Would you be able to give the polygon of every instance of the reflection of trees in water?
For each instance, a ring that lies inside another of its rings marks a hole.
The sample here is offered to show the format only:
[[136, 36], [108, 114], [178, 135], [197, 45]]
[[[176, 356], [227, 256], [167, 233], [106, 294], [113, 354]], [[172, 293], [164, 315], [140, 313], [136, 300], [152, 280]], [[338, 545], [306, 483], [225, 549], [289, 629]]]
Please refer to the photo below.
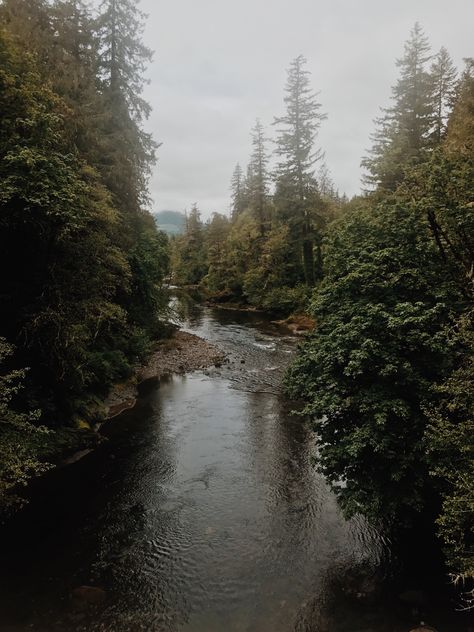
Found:
[[198, 290], [192, 291], [187, 291], [180, 289], [174, 289], [170, 305], [173, 313], [172, 315], [173, 319], [182, 322], [186, 322], [190, 325], [198, 327], [202, 325], [203, 319], [203, 309], [201, 303], [204, 297], [200, 294]]
[[387, 608], [385, 603], [376, 602], [380, 596], [381, 578], [377, 567], [367, 562], [355, 564], [347, 562], [328, 569], [314, 597], [306, 603], [299, 613], [294, 628], [295, 632], [353, 632], [357, 630], [361, 632], [393, 632], [393, 624], [398, 614], [391, 608]]
[[[310, 600], [300, 612], [293, 632], [384, 632], [418, 630], [421, 621], [425, 622], [424, 630], [438, 629], [444, 632], [467, 632], [471, 630], [472, 619], [459, 612], [454, 612], [453, 605], [446, 597], [445, 587], [442, 592], [422, 590], [416, 580], [412, 578], [385, 581], [384, 567], [365, 563], [345, 564], [331, 568], [324, 580], [321, 591]], [[418, 589], [407, 589], [407, 586], [418, 586]]]
[[[303, 419], [290, 414], [290, 405], [279, 398], [265, 394], [249, 394], [246, 412], [249, 454], [252, 469], [257, 480], [256, 485], [263, 497], [261, 501], [266, 515], [262, 521], [264, 549], [262, 568], [269, 568], [269, 578], [263, 578], [262, 594], [281, 594], [296, 613], [302, 586], [317, 587], [327, 570], [337, 559], [339, 555], [346, 556], [349, 546], [347, 533], [333, 496], [329, 491], [323, 479], [315, 474], [311, 461], [313, 438], [312, 432]], [[288, 586], [288, 573], [295, 579]]]
[[[96, 540], [99, 545], [90, 573], [94, 583], [107, 588], [109, 599], [97, 625], [97, 630], [116, 630], [120, 632], [131, 629], [146, 629], [175, 630], [184, 623], [187, 610], [186, 593], [179, 588], [186, 580], [177, 571], [180, 567], [179, 560], [183, 549], [189, 545], [189, 535], [183, 532], [180, 523], [180, 500], [170, 490], [176, 471], [179, 447], [169, 431], [170, 419], [162, 410], [166, 399], [162, 391], [173, 387], [173, 379], [166, 376], [161, 380], [159, 389], [154, 382], [146, 385], [149, 392], [142, 392], [137, 407], [113, 423], [123, 425], [114, 441], [115, 458], [113, 464], [117, 469], [114, 484], [114, 492], [98, 522], [100, 529], [96, 530]], [[90, 621], [90, 631], [96, 629]]]
[[[288, 599], [288, 606], [294, 609], [296, 632], [354, 632], [355, 627], [335, 627], [335, 623], [345, 626], [346, 622], [335, 617], [339, 609], [348, 607], [347, 623], [351, 620], [350, 602], [354, 600], [356, 607], [360, 606], [357, 595], [373, 594], [379, 581], [380, 541], [377, 534], [369, 529], [363, 520], [345, 522], [338, 508], [336, 499], [323, 478], [315, 472], [312, 459], [315, 449], [315, 438], [311, 429], [304, 419], [291, 414], [292, 403], [276, 397], [256, 393], [249, 395], [246, 413], [252, 464], [260, 489], [265, 490], [265, 509], [268, 515], [263, 523], [267, 532], [264, 540], [267, 545], [265, 561], [272, 570], [271, 587], [274, 592], [280, 586]], [[301, 607], [301, 585], [310, 592], [308, 602]], [[292, 601], [291, 587], [295, 587], [295, 601]], [[294, 581], [288, 585], [288, 573]]]

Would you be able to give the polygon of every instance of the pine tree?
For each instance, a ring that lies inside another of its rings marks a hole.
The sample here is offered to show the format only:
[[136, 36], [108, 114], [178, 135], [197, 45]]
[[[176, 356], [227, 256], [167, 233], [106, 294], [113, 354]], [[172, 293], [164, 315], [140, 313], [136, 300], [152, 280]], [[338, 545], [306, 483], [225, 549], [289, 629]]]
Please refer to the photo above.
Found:
[[244, 204], [244, 181], [243, 172], [240, 164], [237, 164], [234, 170], [231, 181], [231, 197], [232, 201], [231, 208], [231, 215], [232, 221], [235, 221], [237, 217], [241, 214], [245, 207]]
[[141, 38], [144, 25], [144, 14], [137, 10], [136, 4], [130, 0], [105, 0], [102, 4], [102, 12], [97, 21], [97, 27], [100, 44], [100, 59], [99, 68], [104, 102], [103, 109], [105, 115], [102, 124], [103, 143], [100, 170], [120, 209], [130, 216], [136, 215], [148, 201], [148, 180], [151, 166], [155, 160], [156, 145], [150, 135], [144, 131], [141, 124], [150, 112], [150, 107], [142, 96], [145, 83], [144, 74], [146, 64], [151, 58], [152, 52], [142, 44]]
[[294, 227], [301, 243], [304, 277], [308, 285], [314, 285], [314, 270], [313, 241], [311, 217], [317, 195], [317, 187], [314, 175], [314, 165], [323, 155], [321, 149], [315, 150], [316, 135], [321, 123], [327, 117], [320, 112], [321, 104], [317, 102], [316, 95], [310, 87], [309, 72], [305, 68], [306, 60], [301, 54], [290, 65], [285, 92], [286, 115], [274, 119], [278, 135], [276, 153], [282, 159], [277, 168], [277, 189], [280, 194], [280, 199], [284, 208], [283, 213], [287, 215], [290, 222]]
[[118, 102], [124, 100], [131, 117], [134, 121], [140, 121], [149, 116], [150, 106], [142, 97], [143, 90], [146, 83], [144, 76], [146, 65], [152, 58], [152, 51], [142, 43], [142, 37], [146, 15], [138, 9], [135, 2], [131, 0], [103, 0], [101, 7], [101, 14], [97, 22], [97, 26], [101, 44], [100, 70], [103, 80], [109, 91]]
[[229, 272], [227, 259], [228, 255], [228, 250], [226, 247], [226, 241], [229, 233], [230, 225], [229, 219], [224, 215], [217, 213], [213, 213], [211, 220], [206, 224], [205, 244], [207, 255], [208, 272], [204, 280], [208, 289], [212, 292], [219, 292], [226, 289], [229, 276]]
[[393, 191], [403, 179], [404, 168], [415, 164], [421, 160], [425, 149], [429, 147], [434, 114], [433, 107], [431, 78], [426, 69], [427, 62], [431, 59], [429, 43], [418, 23], [416, 23], [404, 48], [404, 55], [396, 62], [400, 70], [400, 76], [392, 91], [393, 106], [383, 109], [384, 115], [375, 120], [378, 128], [372, 138], [374, 142], [370, 155], [362, 160], [362, 165], [369, 173], [364, 179], [369, 186], [378, 186]]
[[454, 104], [457, 84], [457, 71], [446, 48], [442, 47], [436, 56], [431, 66], [431, 78], [433, 86], [434, 126], [432, 134], [433, 141], [435, 145], [439, 145], [444, 137], [446, 132], [448, 119]]
[[250, 206], [259, 224], [261, 236], [265, 234], [268, 222], [268, 185], [269, 177], [267, 168], [268, 162], [268, 157], [266, 151], [264, 129], [258, 118], [252, 132], [252, 142], [253, 150], [250, 162], [251, 172], [249, 187]]
[[176, 281], [181, 284], [186, 285], [194, 285], [199, 284], [207, 273], [207, 267], [204, 238], [204, 229], [199, 208], [195, 202], [186, 218], [185, 233], [177, 238], [175, 244], [175, 249], [177, 256], [177, 260], [175, 270]]
[[467, 58], [464, 60], [466, 65], [459, 83], [458, 89], [453, 111], [448, 123], [448, 132], [445, 145], [448, 152], [454, 154], [460, 154], [472, 161], [472, 153], [474, 150], [474, 58]]

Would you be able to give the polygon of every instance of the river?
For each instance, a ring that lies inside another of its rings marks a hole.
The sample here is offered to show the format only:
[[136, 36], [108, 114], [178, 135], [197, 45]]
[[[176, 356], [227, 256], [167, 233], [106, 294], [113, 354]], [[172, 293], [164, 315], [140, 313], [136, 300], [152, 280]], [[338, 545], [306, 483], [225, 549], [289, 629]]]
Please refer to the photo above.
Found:
[[[103, 426], [108, 441], [79, 462], [45, 477], [33, 490], [31, 504], [2, 535], [0, 579], [0, 630], [10, 632], [33, 630], [45, 632], [406, 632], [422, 615], [419, 604], [403, 604], [378, 589], [391, 566], [388, 544], [362, 518], [345, 521], [323, 478], [314, 469], [315, 438], [305, 421], [290, 412], [294, 405], [285, 401], [280, 392], [281, 376], [294, 354], [297, 341], [261, 315], [217, 310], [196, 305], [182, 313], [182, 327], [220, 346], [228, 355], [228, 361], [219, 367], [145, 384], [136, 407]], [[466, 619], [452, 614], [438, 599], [430, 599], [427, 607], [442, 632], [468, 631]], [[99, 587], [106, 592], [106, 601], [93, 608], [79, 608], [70, 599], [71, 590], [83, 585]]]

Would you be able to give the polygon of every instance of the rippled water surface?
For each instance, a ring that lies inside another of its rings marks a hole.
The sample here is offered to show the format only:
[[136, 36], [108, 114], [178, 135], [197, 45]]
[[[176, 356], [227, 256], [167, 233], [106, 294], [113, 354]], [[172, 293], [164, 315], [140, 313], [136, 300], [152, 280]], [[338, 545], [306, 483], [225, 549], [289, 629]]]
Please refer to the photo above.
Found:
[[[262, 316], [197, 307], [183, 321], [184, 328], [215, 343], [228, 353], [228, 362], [221, 367], [147, 384], [136, 408], [125, 413], [104, 428], [110, 440], [83, 460], [42, 481], [29, 508], [3, 537], [0, 577], [0, 630], [129, 632], [143, 631], [159, 632], [305, 632], [406, 632], [418, 615], [415, 606], [387, 609], [386, 603], [370, 602], [375, 585], [385, 573], [389, 558], [382, 538], [368, 528], [362, 519], [345, 522], [330, 491], [311, 465], [315, 439], [301, 418], [294, 417], [279, 391], [282, 374], [294, 352], [296, 341]], [[86, 584], [106, 590], [106, 601], [93, 608], [79, 608], [70, 599], [71, 590]], [[442, 632], [468, 629], [463, 620], [459, 625], [446, 615]]]

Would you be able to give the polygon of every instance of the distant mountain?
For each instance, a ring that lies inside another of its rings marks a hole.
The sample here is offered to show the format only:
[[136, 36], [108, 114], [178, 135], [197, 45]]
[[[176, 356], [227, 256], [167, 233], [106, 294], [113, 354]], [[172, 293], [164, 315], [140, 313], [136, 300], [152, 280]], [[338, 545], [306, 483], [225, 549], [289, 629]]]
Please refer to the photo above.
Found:
[[183, 212], [164, 210], [152, 214], [159, 229], [170, 235], [176, 235], [184, 233], [185, 221], [185, 216]]

